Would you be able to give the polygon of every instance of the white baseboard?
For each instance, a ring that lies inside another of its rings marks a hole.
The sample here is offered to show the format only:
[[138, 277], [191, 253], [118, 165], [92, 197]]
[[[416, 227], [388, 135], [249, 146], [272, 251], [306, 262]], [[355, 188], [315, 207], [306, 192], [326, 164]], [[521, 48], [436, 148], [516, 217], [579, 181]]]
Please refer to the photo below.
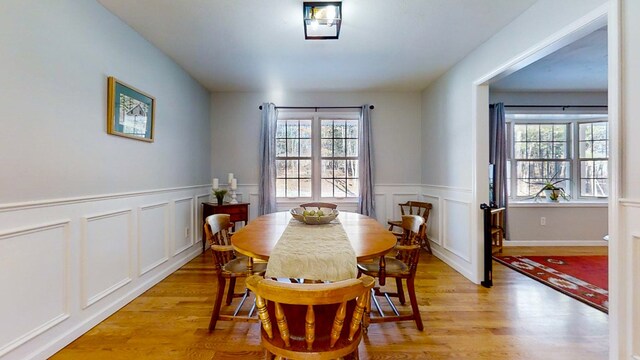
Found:
[[587, 246], [608, 246], [608, 242], [603, 240], [510, 240], [502, 242], [505, 247], [530, 246], [546, 246], [550, 247], [554, 246], [574, 246], [578, 247]]

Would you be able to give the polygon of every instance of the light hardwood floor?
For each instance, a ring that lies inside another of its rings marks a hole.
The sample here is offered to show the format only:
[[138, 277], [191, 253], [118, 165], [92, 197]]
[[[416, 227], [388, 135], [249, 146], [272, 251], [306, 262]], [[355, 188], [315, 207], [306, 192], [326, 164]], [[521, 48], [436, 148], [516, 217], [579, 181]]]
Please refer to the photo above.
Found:
[[[360, 347], [360, 359], [414, 359], [571, 360], [602, 360], [608, 357], [608, 316], [601, 312], [494, 262], [494, 287], [488, 289], [475, 285], [433, 256], [423, 253], [418, 270], [416, 290], [425, 327], [423, 333], [417, 330], [413, 322], [372, 324]], [[258, 324], [220, 321], [212, 334], [207, 329], [215, 292], [215, 280], [209, 254], [196, 258], [56, 354], [51, 359], [262, 359], [263, 355], [260, 345]], [[606, 254], [606, 248], [506, 248], [504, 254]]]

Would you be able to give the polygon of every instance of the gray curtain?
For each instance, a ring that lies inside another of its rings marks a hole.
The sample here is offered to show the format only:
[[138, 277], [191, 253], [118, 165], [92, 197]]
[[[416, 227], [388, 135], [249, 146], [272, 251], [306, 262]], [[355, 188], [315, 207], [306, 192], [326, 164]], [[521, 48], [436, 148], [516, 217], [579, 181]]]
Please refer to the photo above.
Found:
[[277, 121], [277, 113], [276, 106], [272, 103], [263, 103], [261, 115], [261, 129], [259, 155], [259, 164], [260, 168], [259, 183], [259, 194], [258, 215], [268, 214], [277, 211], [276, 202], [276, 188], [275, 184], [276, 178], [276, 168], [275, 164], [276, 152], [275, 144]]
[[507, 185], [507, 147], [505, 113], [504, 103], [490, 104], [489, 133], [490, 131], [490, 157], [489, 161], [492, 166], [493, 172], [490, 176], [493, 180], [491, 184], [492, 194], [490, 194], [490, 199], [496, 206], [505, 208], [504, 218], [505, 220], [505, 237], [507, 237], [508, 231], [507, 211], [506, 210], [508, 204]]
[[359, 129], [359, 179], [360, 185], [359, 189], [358, 212], [371, 217], [375, 217], [375, 203], [373, 171], [374, 167], [372, 144], [372, 136], [370, 116], [370, 105], [362, 105], [361, 111]]

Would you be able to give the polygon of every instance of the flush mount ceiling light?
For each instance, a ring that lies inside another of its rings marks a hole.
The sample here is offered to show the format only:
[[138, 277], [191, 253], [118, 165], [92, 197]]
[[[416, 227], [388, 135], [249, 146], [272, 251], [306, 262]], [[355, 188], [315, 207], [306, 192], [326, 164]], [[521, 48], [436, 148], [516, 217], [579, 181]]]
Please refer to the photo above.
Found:
[[342, 17], [341, 10], [342, 1], [338, 2], [304, 2], [303, 7], [304, 23], [305, 39], [310, 40], [315, 40], [338, 39], [340, 32], [341, 21]]

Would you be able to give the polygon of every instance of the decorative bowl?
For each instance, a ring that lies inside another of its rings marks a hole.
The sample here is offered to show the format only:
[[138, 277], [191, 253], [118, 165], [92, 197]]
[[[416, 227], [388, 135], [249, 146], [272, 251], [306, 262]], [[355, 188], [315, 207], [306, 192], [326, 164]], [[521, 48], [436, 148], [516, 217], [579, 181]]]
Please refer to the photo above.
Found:
[[[313, 225], [328, 224], [333, 220], [339, 215], [339, 211], [335, 209], [321, 208], [318, 210], [306, 210], [301, 207], [290, 209], [291, 215], [297, 220], [306, 224]], [[320, 212], [320, 215], [317, 214]]]

